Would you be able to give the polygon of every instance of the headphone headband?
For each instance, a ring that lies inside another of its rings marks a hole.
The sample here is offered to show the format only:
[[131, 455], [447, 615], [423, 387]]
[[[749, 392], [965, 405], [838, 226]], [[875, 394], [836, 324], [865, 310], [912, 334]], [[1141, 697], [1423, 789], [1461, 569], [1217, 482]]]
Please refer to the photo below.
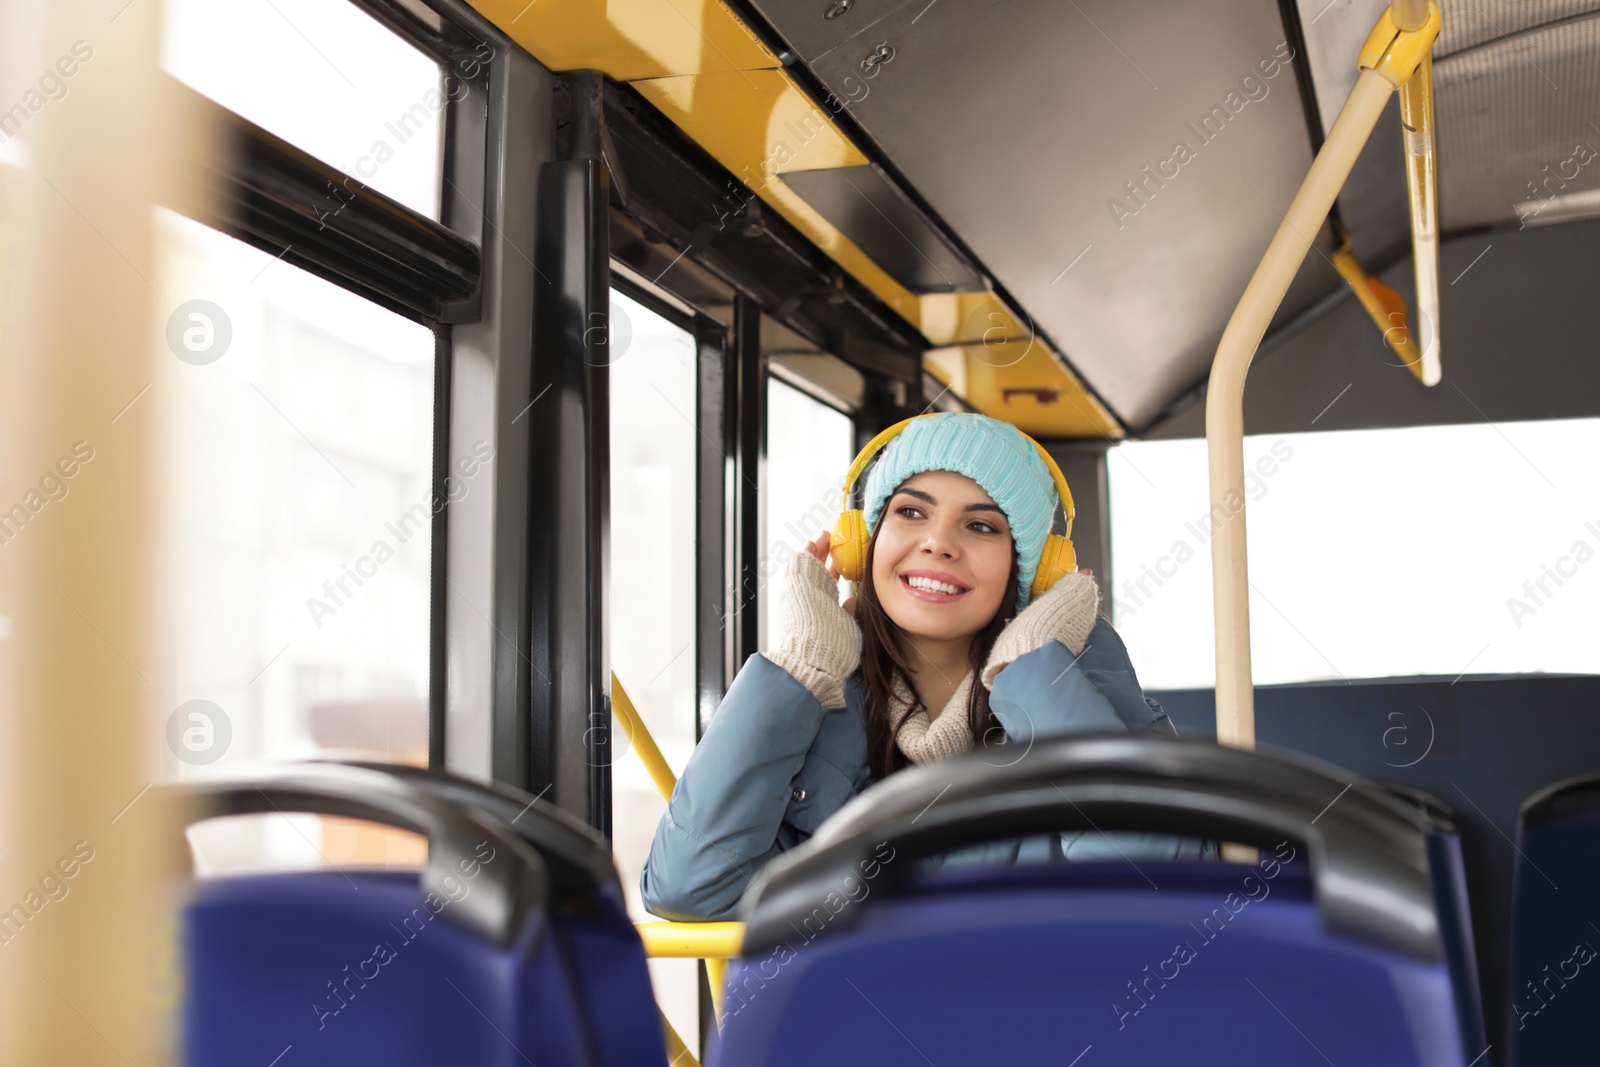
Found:
[[[843, 491], [846, 505], [858, 479], [871, 460], [914, 421], [941, 413], [925, 414], [906, 419], [892, 425], [875, 436], [860, 452], [848, 470]], [[1066, 521], [1067, 535], [1070, 539], [1075, 512], [1074, 504], [1070, 488], [1058, 465], [1046, 450], [1030, 436], [1018, 430], [1029, 443], [1033, 445], [1047, 467], [1053, 480]]]

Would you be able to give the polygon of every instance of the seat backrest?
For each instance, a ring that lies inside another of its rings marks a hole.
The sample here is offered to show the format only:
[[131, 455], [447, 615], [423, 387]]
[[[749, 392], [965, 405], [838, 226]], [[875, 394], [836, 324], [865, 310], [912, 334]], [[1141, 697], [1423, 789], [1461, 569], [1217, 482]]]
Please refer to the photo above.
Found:
[[[1093, 1048], [1122, 1062], [1239, 1063], [1269, 1057], [1276, 1063], [1464, 1064], [1461, 1022], [1438, 928], [1424, 821], [1380, 789], [1310, 760], [1220, 749], [1211, 744], [1115, 736], [1050, 740], [1009, 769], [968, 758], [902, 772], [854, 800], [806, 844], [768, 865], [742, 902], [747, 942], [728, 979], [723, 1032], [710, 1064], [998, 1062], [1064, 1064]], [[919, 858], [983, 840], [1068, 829], [1177, 833], [1257, 844], [1265, 851], [1254, 865], [1133, 861], [926, 872]]]
[[196, 1067], [283, 1062], [347, 1067], [359, 1063], [410, 1064], [594, 1062], [565, 970], [542, 911], [531, 913], [513, 945], [497, 947], [452, 919], [452, 909], [467, 900], [433, 897], [411, 873], [314, 872], [220, 878], [199, 883], [183, 914], [187, 991], [183, 1013], [185, 1062]]
[[316, 763], [290, 766], [241, 782], [208, 783], [185, 790], [199, 802], [199, 817], [255, 811], [310, 811], [359, 817], [417, 830], [429, 838], [429, 860], [423, 872], [322, 871], [213, 879], [197, 884], [185, 911], [188, 993], [184, 1010], [187, 1063], [232, 1064], [276, 1057], [291, 1047], [297, 1063], [484, 1063], [659, 1064], [666, 1057], [641, 944], [626, 916], [603, 839], [575, 820], [533, 809], [532, 800], [400, 767]]
[[1469, 1049], [1487, 1048], [1481, 983], [1461, 838], [1457, 827], [1453, 808], [1431, 793], [1408, 785], [1384, 782], [1383, 787], [1419, 811], [1428, 825], [1428, 849], [1443, 945], [1461, 1015], [1463, 1043]]
[[1600, 776], [1558, 783], [1529, 799], [1521, 809], [1513, 889], [1507, 1033], [1512, 1067], [1536, 1067], [1594, 1061], [1594, 1020], [1600, 1016], [1600, 926], [1600, 805]]
[[549, 919], [576, 984], [575, 995], [601, 1067], [633, 1067], [664, 1062], [666, 1054], [663, 1032], [658, 1020], [644, 947], [628, 915], [607, 839], [557, 807], [505, 785], [490, 785], [415, 768], [380, 764], [357, 764], [395, 777], [446, 800], [497, 817], [541, 854], [549, 874]]

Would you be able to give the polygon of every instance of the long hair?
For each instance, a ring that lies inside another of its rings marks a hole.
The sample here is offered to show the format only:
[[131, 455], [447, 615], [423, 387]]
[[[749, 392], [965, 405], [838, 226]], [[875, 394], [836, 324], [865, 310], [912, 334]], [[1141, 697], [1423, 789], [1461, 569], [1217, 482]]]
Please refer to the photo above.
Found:
[[[872, 577], [877, 533], [875, 529], [866, 553], [863, 579], [859, 584], [857, 613], [863, 638], [860, 672], [864, 684], [869, 768], [873, 780], [880, 780], [910, 764], [895, 742], [898, 728], [910, 714], [927, 708], [912, 679], [911, 658], [915, 653], [902, 633], [882, 607]], [[1001, 631], [1014, 613], [1019, 583], [1018, 563], [1014, 549], [1010, 573], [999, 611], [971, 640], [969, 659], [972, 671], [981, 671]], [[989, 706], [989, 691], [975, 678], [967, 708], [968, 728], [979, 746], [1004, 742], [1004, 732]], [[894, 722], [891, 702], [896, 674], [905, 680], [913, 695], [914, 704]]]

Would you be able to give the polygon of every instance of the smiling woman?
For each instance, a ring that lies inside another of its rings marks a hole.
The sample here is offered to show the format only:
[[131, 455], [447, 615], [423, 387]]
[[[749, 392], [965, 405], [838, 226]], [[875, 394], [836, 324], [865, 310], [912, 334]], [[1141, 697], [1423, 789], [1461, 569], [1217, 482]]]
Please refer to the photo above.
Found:
[[[740, 671], [682, 774], [659, 826], [640, 883], [644, 903], [655, 914], [674, 919], [727, 918], [757, 867], [808, 839], [827, 818], [858, 793], [909, 765], [929, 763], [974, 751], [1009, 764], [1037, 737], [1097, 730], [1171, 732], [1164, 713], [1144, 699], [1119, 638], [1097, 611], [1098, 593], [1091, 575], [1070, 570], [1070, 543], [1049, 533], [1064, 492], [1038, 446], [1014, 427], [978, 415], [943, 413], [912, 419], [874, 442], [852, 468], [852, 476], [882, 447], [866, 483], [863, 512], [845, 512], [831, 537], [822, 535], [790, 561], [776, 637]], [[1200, 855], [1201, 843], [1143, 835], [1053, 834], [983, 846], [943, 862], [1022, 863], [1071, 859]], [[858, 582], [859, 597], [840, 605], [836, 583], [840, 574]]]

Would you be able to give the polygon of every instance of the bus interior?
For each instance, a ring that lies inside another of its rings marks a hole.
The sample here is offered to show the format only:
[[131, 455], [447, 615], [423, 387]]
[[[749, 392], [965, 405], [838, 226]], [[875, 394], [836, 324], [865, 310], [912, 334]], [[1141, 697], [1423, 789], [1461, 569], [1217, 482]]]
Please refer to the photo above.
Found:
[[[1324, 1062], [1526, 1067], [1589, 1061], [1600, 978], [1584, 975], [1600, 933], [1600, 584], [1600, 373], [1600, 1], [1526, 0], [231, 0], [0, 0], [0, 780], [0, 1062], [632, 1064]], [[639, 876], [679, 775], [738, 672], [778, 631], [788, 563], [840, 515], [850, 461], [887, 426], [931, 412], [979, 412], [1037, 439], [1071, 484], [1076, 555], [1177, 739], [1051, 738], [1010, 764], [880, 783], [751, 881], [736, 922], [674, 923], [646, 911]], [[890, 864], [876, 899], [816, 910], [841, 872], [877, 871], [876, 841], [922, 857], [1007, 828], [1102, 828], [1162, 826], [1221, 842], [1222, 862], [930, 877]]]

